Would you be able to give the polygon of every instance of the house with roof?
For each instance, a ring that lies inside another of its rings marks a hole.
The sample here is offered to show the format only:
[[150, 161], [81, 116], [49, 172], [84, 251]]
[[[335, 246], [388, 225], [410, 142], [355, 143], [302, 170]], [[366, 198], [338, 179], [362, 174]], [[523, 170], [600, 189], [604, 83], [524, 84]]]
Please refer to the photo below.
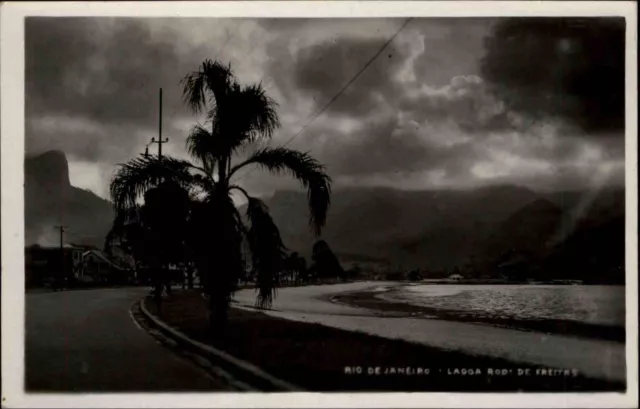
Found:
[[77, 278], [81, 272], [82, 264], [82, 256], [84, 248], [70, 244], [65, 244], [61, 247], [56, 245], [43, 245], [36, 244], [25, 247], [25, 264], [26, 284], [28, 287], [41, 285], [48, 280], [70, 278]]
[[107, 283], [123, 283], [128, 281], [133, 272], [132, 268], [125, 264], [121, 264], [111, 259], [102, 251], [96, 249], [92, 249], [82, 253], [82, 268], [78, 280], [82, 282]]

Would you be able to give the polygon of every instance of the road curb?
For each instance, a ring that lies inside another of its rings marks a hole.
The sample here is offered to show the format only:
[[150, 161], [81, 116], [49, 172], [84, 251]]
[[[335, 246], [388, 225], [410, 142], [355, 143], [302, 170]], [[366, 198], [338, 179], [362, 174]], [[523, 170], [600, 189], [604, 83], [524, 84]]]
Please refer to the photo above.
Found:
[[141, 312], [160, 329], [180, 344], [210, 360], [212, 363], [237, 376], [248, 383], [257, 387], [265, 391], [302, 391], [299, 387], [279, 379], [273, 376], [256, 366], [233, 356], [227, 353], [195, 340], [194, 340], [183, 333], [170, 326], [148, 311], [145, 305], [145, 299], [139, 301]]

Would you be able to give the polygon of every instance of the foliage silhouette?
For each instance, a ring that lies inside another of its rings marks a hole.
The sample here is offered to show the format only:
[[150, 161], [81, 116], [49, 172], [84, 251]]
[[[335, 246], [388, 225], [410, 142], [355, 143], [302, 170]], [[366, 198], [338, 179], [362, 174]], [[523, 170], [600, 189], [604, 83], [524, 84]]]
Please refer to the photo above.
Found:
[[286, 279], [291, 283], [297, 285], [303, 282], [308, 282], [308, 275], [306, 261], [304, 257], [300, 256], [297, 252], [293, 252], [287, 257], [285, 261], [284, 274]]
[[186, 260], [185, 244], [190, 206], [190, 199], [186, 190], [177, 184], [169, 182], [164, 182], [159, 185], [146, 191], [144, 195], [144, 205], [135, 205], [117, 214], [116, 218], [105, 242], [105, 249], [108, 253], [114, 243], [119, 243], [122, 248], [133, 256], [138, 270], [142, 267], [150, 274], [149, 278], [154, 288], [154, 295], [159, 308], [162, 290], [166, 287], [167, 293], [171, 292], [171, 277], [168, 265], [182, 265]]
[[[257, 293], [256, 303], [263, 308], [270, 308], [275, 292], [276, 278], [283, 266], [285, 247], [266, 206], [260, 199], [253, 197], [233, 180], [241, 169], [257, 166], [274, 174], [289, 174], [298, 180], [307, 190], [311, 226], [318, 235], [325, 223], [331, 195], [331, 180], [323, 166], [308, 154], [282, 147], [257, 149], [244, 160], [236, 164], [232, 163], [234, 156], [247, 147], [269, 140], [280, 124], [276, 110], [278, 104], [267, 95], [261, 84], [243, 86], [238, 83], [230, 67], [217, 61], [205, 60], [197, 70], [187, 75], [182, 82], [184, 100], [195, 114], [206, 113], [207, 122], [193, 127], [185, 143], [192, 162], [165, 156], [160, 159], [141, 156], [121, 165], [112, 179], [110, 191], [116, 212], [116, 220], [124, 218], [148, 190], [167, 182], [185, 190], [190, 198], [186, 236], [187, 253], [196, 266], [201, 281], [208, 296], [212, 329], [222, 329], [226, 322], [229, 302], [239, 280], [246, 275], [246, 261], [242, 249], [245, 244], [250, 253], [251, 266], [256, 275]], [[237, 193], [247, 201], [246, 215], [242, 215], [232, 200], [232, 193]]]
[[323, 240], [319, 240], [314, 245], [312, 249], [313, 269], [319, 279], [336, 278], [346, 279], [346, 275], [344, 270], [340, 264], [337, 258], [329, 246], [327, 242]]

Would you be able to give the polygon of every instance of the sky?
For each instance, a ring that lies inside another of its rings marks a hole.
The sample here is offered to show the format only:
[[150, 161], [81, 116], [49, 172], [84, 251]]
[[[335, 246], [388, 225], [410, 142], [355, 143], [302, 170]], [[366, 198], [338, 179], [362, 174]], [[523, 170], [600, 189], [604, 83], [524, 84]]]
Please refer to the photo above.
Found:
[[[191, 128], [204, 120], [190, 113], [183, 101], [180, 81], [208, 58], [230, 64], [240, 84], [262, 83], [277, 105], [282, 125], [268, 144], [307, 151], [326, 165], [335, 187], [382, 186], [409, 189], [467, 188], [510, 183], [541, 190], [574, 189], [624, 184], [624, 19], [495, 19], [473, 18], [365, 19], [30, 18], [26, 19], [26, 151], [28, 156], [56, 148], [67, 153], [72, 184], [107, 198], [109, 181], [117, 166], [143, 152], [150, 139], [158, 135], [158, 89], [163, 88], [163, 136], [169, 138], [163, 153], [186, 159], [185, 141]], [[241, 175], [239, 183], [260, 196], [297, 187], [294, 181], [256, 171]], [[312, 120], [397, 32], [397, 36], [346, 90], [323, 113]], [[292, 139], [306, 125], [305, 131]]]

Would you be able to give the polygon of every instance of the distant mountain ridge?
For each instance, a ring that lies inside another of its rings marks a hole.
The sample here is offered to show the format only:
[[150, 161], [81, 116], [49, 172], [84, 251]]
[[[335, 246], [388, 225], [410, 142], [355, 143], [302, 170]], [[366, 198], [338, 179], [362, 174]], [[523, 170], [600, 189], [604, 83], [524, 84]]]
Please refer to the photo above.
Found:
[[[568, 270], [591, 269], [584, 275], [594, 276], [598, 271], [624, 271], [624, 189], [605, 189], [596, 193], [576, 191], [540, 193], [518, 186], [497, 186], [470, 190], [406, 191], [383, 188], [359, 188], [337, 189], [332, 196], [332, 204], [325, 229], [322, 236], [343, 259], [385, 260], [392, 269], [419, 268], [434, 271], [458, 269], [472, 275], [499, 276], [498, 265], [520, 258], [540, 269], [552, 270], [557, 277], [579, 275]], [[309, 231], [306, 195], [302, 192], [280, 191], [266, 201], [288, 247], [308, 258], [314, 238]], [[579, 261], [587, 253], [598, 259], [588, 265]], [[551, 260], [556, 260], [556, 265], [550, 266]]]
[[25, 158], [25, 245], [33, 244], [50, 245], [59, 244], [59, 232], [53, 227], [60, 224], [68, 226], [65, 238], [65, 243], [85, 244], [99, 247], [103, 246], [105, 237], [110, 228], [113, 221], [113, 212], [111, 204], [107, 201], [88, 191], [72, 186], [70, 182], [68, 162], [65, 154], [60, 151], [48, 151], [42, 154]]
[[[539, 196], [529, 189], [512, 186], [499, 186], [466, 191], [451, 190], [425, 191], [405, 191], [386, 188], [350, 188], [336, 189], [332, 196], [332, 202], [323, 236], [338, 252], [396, 259], [403, 259], [406, 265], [428, 261], [439, 266], [450, 266], [450, 261], [431, 257], [426, 260], [420, 255], [423, 247], [450, 249], [449, 253], [477, 244], [476, 240], [484, 240], [489, 236], [496, 224], [504, 220], [516, 210]], [[314, 239], [308, 228], [308, 213], [305, 194], [301, 192], [281, 191], [275, 193], [267, 202], [271, 212], [280, 229], [286, 244], [304, 254], [309, 253], [306, 249]], [[466, 237], [465, 233], [472, 229], [484, 233], [473, 237]]]
[[[496, 276], [502, 273], [502, 266], [526, 265], [527, 274], [597, 278], [600, 274], [618, 277], [624, 277], [624, 261], [625, 197], [623, 189], [606, 189], [596, 192], [573, 191], [541, 193], [522, 187], [506, 185], [467, 190], [406, 191], [387, 188], [338, 188], [334, 190], [326, 227], [321, 236], [343, 260], [384, 263], [393, 269], [403, 270], [419, 268], [429, 271], [449, 271], [457, 269], [468, 274]], [[64, 153], [51, 151], [25, 159], [25, 206], [26, 244], [54, 245], [59, 243], [59, 235], [53, 226], [61, 224], [68, 226], [64, 242], [102, 247], [113, 220], [113, 209], [109, 202], [88, 191], [70, 185], [68, 163]], [[279, 191], [265, 200], [288, 248], [310, 259], [312, 245], [316, 239], [309, 228], [309, 218], [305, 193], [296, 191]]]

